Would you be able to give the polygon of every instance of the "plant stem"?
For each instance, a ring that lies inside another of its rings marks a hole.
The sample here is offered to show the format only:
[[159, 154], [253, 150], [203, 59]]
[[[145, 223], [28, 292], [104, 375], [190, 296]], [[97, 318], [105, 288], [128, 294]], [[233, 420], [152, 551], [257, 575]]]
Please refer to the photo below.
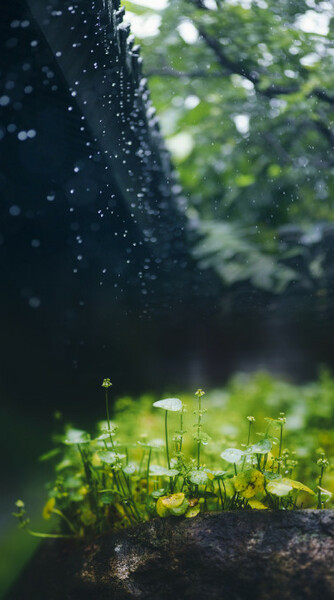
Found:
[[147, 483], [146, 487], [147, 491], [147, 500], [149, 496], [149, 472], [151, 457], [152, 452], [152, 448], [150, 446], [149, 452], [147, 464], [147, 472], [146, 479]]
[[280, 470], [281, 466], [280, 462], [282, 450], [283, 440], [283, 423], [281, 423], [280, 426], [280, 436], [279, 451], [279, 455], [278, 470], [278, 474], [280, 474]]
[[110, 431], [110, 423], [109, 406], [109, 396], [108, 389], [106, 389], [105, 394], [106, 412], [108, 427], [108, 431]]
[[[320, 474], [319, 477], [318, 486], [319, 488], [322, 487], [322, 481], [324, 470], [324, 466], [321, 466]], [[317, 509], [322, 509], [321, 495], [321, 491], [322, 490], [318, 489], [318, 500]]]
[[95, 514], [97, 511], [97, 498], [96, 498], [94, 493], [94, 489], [90, 468], [89, 462], [86, 459], [85, 454], [83, 449], [82, 449], [80, 444], [77, 444], [77, 445], [81, 458], [84, 468], [86, 478], [89, 489], [90, 490], [89, 494], [91, 509]]
[[[247, 446], [248, 449], [250, 442], [250, 438], [251, 432], [252, 422], [253, 421], [249, 420], [248, 435], [246, 447]], [[246, 458], [246, 456], [244, 456], [241, 470], [242, 472], [244, 469]]]
[[35, 537], [41, 538], [45, 538], [64, 539], [72, 539], [79, 536], [77, 535], [79, 534], [73, 535], [53, 534], [47, 533], [36, 532], [27, 528], [26, 529], [27, 533]]
[[143, 464], [145, 455], [145, 448], [141, 457], [141, 458], [139, 466], [139, 475], [141, 475], [142, 469]]
[[220, 479], [218, 479], [219, 494], [221, 502], [221, 508], [223, 511], [224, 506], [222, 494], [221, 487]]
[[165, 414], [165, 433], [166, 451], [166, 455], [167, 459], [168, 469], [170, 469], [170, 460], [169, 456], [168, 437], [168, 412], [166, 409]]
[[[198, 418], [197, 437], [199, 438], [200, 434], [201, 426], [201, 396], [199, 393], [198, 398]], [[200, 467], [200, 456], [201, 444], [201, 440], [199, 439], [197, 441], [197, 469], [201, 468]]]
[[180, 418], [180, 443], [179, 450], [180, 454], [182, 452], [183, 438], [183, 413], [181, 409]]

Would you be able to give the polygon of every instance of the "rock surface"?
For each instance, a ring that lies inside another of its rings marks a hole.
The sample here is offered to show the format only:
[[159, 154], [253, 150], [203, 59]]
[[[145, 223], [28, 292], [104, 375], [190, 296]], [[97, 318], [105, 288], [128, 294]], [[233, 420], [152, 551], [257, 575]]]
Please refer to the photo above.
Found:
[[202, 600], [304, 600], [309, 599], [334, 600], [334, 511], [299, 510], [286, 512], [256, 511], [203, 514], [193, 519], [158, 519], [120, 533], [101, 536], [90, 543], [46, 540], [40, 547], [6, 600]]

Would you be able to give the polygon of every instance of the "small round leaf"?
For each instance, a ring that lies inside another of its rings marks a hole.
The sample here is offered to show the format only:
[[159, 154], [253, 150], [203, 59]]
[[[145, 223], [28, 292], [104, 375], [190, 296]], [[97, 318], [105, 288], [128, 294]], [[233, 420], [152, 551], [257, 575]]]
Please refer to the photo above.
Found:
[[167, 398], [154, 402], [153, 406], [155, 407], [162, 408], [162, 409], [167, 411], [178, 412], [182, 410], [183, 405], [181, 400], [177, 398]]
[[199, 470], [193, 470], [188, 473], [188, 477], [191, 483], [195, 484], [196, 485], [207, 485], [209, 481], [208, 476], [208, 475], [205, 471]]
[[239, 463], [242, 459], [243, 458], [245, 453], [242, 451], [238, 449], [233, 448], [229, 448], [222, 452], [220, 456], [226, 461], [230, 463]]

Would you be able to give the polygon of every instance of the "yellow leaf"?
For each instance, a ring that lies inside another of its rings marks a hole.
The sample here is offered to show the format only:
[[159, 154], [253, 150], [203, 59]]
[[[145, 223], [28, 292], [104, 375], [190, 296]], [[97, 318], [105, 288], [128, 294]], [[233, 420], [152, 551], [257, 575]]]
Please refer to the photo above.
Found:
[[43, 518], [46, 520], [50, 519], [52, 512], [55, 506], [55, 499], [56, 498], [52, 497], [46, 503], [43, 509], [42, 514]]
[[168, 516], [169, 514], [169, 509], [163, 504], [163, 500], [167, 498], [166, 496], [163, 496], [159, 498], [156, 505], [156, 510], [158, 515], [163, 518]]
[[233, 483], [235, 490], [240, 493], [242, 497], [246, 498], [250, 498], [254, 496], [258, 493], [264, 491], [264, 475], [259, 471], [254, 469], [250, 469], [240, 473], [233, 478]]
[[266, 470], [269, 470], [272, 466], [274, 462], [274, 457], [271, 451], [270, 453], [270, 450], [266, 456], [262, 456], [260, 463], [261, 468], [266, 468]]
[[200, 511], [200, 506], [197, 504], [198, 505], [188, 508], [187, 512], [185, 513], [185, 517], [188, 518], [192, 518], [198, 515]]
[[291, 479], [285, 478], [281, 480], [281, 482], [291, 486], [295, 489], [306, 492], [312, 495], [315, 495], [314, 491], [307, 486], [297, 481]]
[[249, 499], [248, 503], [252, 509], [262, 510], [263, 509], [268, 509], [268, 507], [266, 506], [261, 502], [255, 498], [250, 498], [252, 499]]
[[167, 509], [176, 508], [180, 507], [183, 502], [185, 498], [185, 494], [183, 493], [176, 493], [169, 496], [161, 497], [162, 503]]

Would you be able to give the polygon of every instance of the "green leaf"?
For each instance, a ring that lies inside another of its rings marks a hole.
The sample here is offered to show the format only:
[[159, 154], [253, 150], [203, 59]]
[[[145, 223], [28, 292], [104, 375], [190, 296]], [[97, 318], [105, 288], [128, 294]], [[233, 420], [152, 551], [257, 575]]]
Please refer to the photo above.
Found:
[[73, 429], [69, 429], [66, 433], [66, 438], [65, 438], [63, 443], [67, 445], [72, 445], [85, 444], [90, 443], [90, 435], [86, 432], [82, 430]]
[[165, 488], [161, 488], [152, 492], [151, 496], [156, 499], [162, 496], [166, 493], [166, 489]]
[[114, 494], [113, 494], [109, 492], [103, 492], [105, 493], [101, 494], [101, 502], [104, 504], [109, 504], [113, 502], [114, 500]]
[[60, 448], [55, 448], [45, 453], [38, 458], [38, 461], [41, 462], [47, 461], [58, 455], [60, 452]]
[[126, 455], [125, 454], [121, 454], [110, 451], [102, 451], [98, 453], [98, 455], [102, 462], [111, 465], [115, 464], [117, 461], [122, 459], [126, 457]]
[[221, 470], [215, 470], [217, 471], [212, 471], [213, 474], [216, 479], [220, 479], [224, 478], [224, 476], [229, 472]]
[[105, 432], [98, 436], [95, 440], [96, 441], [102, 441], [109, 440], [110, 438], [110, 436], [112, 436], [115, 434], [116, 428], [112, 430], [109, 430], [109, 432]]
[[272, 480], [281, 480], [282, 478], [283, 477], [279, 474], [274, 472], [268, 471], [264, 471], [264, 474], [266, 479], [271, 481]]
[[145, 448], [160, 449], [164, 447], [164, 442], [162, 439], [158, 438], [152, 440], [151, 441], [145, 442], [138, 441], [137, 444], [140, 446]]
[[293, 489], [291, 485], [284, 483], [282, 483], [282, 481], [273, 480], [266, 484], [266, 490], [270, 493], [275, 495], [281, 497], [288, 495], [292, 490]]
[[321, 501], [323, 502], [327, 502], [331, 499], [332, 495], [333, 494], [329, 491], [319, 486], [317, 486], [321, 493]]
[[266, 438], [265, 438], [254, 444], [247, 450], [247, 454], [266, 454], [270, 451], [272, 447], [272, 443], [270, 439]]
[[245, 454], [244, 452], [238, 449], [233, 448], [229, 448], [222, 452], [220, 456], [226, 461], [230, 463], [234, 463], [236, 464], [240, 462], [243, 458]]
[[136, 464], [130, 463], [123, 468], [123, 472], [127, 475], [132, 475], [136, 472], [137, 468]]
[[201, 470], [194, 470], [189, 472], [187, 476], [191, 483], [195, 484], [196, 485], [207, 485], [209, 482], [208, 474], [205, 471]]
[[175, 469], [168, 469], [162, 466], [158, 465], [150, 464], [149, 470], [150, 474], [157, 476], [162, 476], [173, 477], [179, 474], [179, 473], [180, 472]]
[[185, 514], [188, 508], [189, 504], [188, 500], [185, 498], [182, 504], [178, 507], [172, 507], [170, 510], [170, 514], [174, 516], [181, 516]]
[[174, 412], [178, 412], [182, 410], [183, 405], [181, 400], [177, 398], [166, 398], [168, 399], [164, 399], [154, 402], [153, 406], [156, 407], [161, 408], [164, 410]]
[[82, 480], [75, 477], [69, 477], [64, 480], [63, 485], [65, 489], [69, 488], [70, 489], [76, 489], [81, 487], [82, 485]]

